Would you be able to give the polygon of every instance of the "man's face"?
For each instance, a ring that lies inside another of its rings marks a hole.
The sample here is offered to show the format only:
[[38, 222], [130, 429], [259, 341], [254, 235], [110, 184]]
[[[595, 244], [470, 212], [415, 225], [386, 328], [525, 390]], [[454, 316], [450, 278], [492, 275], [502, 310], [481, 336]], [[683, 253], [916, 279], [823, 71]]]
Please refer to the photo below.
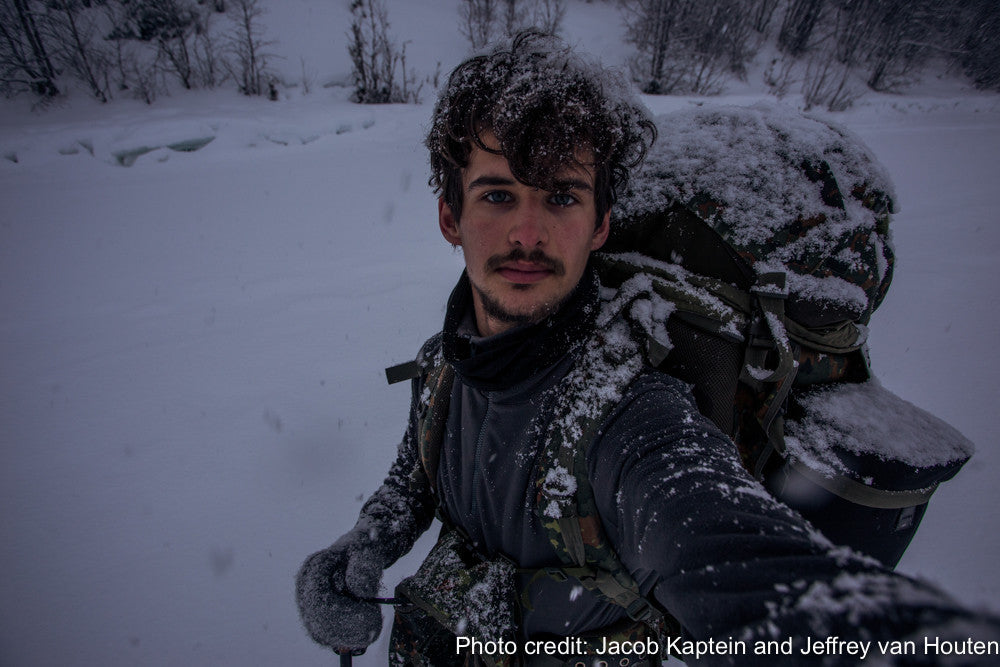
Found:
[[[556, 192], [541, 190], [516, 181], [505, 157], [474, 148], [463, 172], [463, 203], [460, 221], [454, 219], [450, 206], [439, 200], [439, 222], [442, 233], [448, 242], [462, 247], [469, 279], [472, 284], [476, 319], [480, 335], [491, 336], [523, 323], [539, 321], [558, 309], [580, 281], [590, 253], [603, 245], [609, 233], [609, 213], [595, 226], [594, 174], [591, 168], [568, 166], [558, 173]], [[483, 133], [484, 144], [492, 148], [498, 144], [492, 133]]]

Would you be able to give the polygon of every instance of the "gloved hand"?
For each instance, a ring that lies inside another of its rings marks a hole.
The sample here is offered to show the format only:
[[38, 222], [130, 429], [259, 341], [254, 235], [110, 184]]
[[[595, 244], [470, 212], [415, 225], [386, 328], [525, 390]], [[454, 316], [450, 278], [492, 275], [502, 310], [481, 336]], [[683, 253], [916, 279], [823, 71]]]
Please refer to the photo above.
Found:
[[382, 628], [382, 613], [377, 604], [363, 601], [377, 596], [384, 565], [383, 560], [365, 532], [357, 529], [346, 534], [330, 547], [315, 553], [306, 559], [296, 577], [296, 595], [301, 619], [313, 640], [341, 652], [360, 653], [376, 640]]

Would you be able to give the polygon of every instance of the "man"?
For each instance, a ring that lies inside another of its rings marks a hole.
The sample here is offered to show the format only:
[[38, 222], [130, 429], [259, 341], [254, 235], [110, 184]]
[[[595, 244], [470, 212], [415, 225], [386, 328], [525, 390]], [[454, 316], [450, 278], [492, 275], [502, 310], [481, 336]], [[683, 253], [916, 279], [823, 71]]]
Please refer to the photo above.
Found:
[[[382, 630], [376, 602], [382, 571], [409, 549], [438, 512], [445, 526], [442, 537], [415, 580], [400, 586], [408, 604], [396, 617], [391, 663], [438, 665], [513, 660], [528, 664], [586, 664], [595, 654], [615, 665], [655, 664], [665, 650], [709, 664], [854, 662], [878, 640], [895, 640], [956, 621], [983, 623], [933, 588], [889, 572], [873, 560], [836, 548], [744, 473], [731, 442], [698, 413], [685, 385], [643, 364], [642, 352], [629, 333], [656, 304], [637, 294], [614, 306], [602, 302], [600, 281], [588, 258], [607, 240], [614, 197], [656, 136], [651, 122], [618, 82], [548, 38], [523, 34], [508, 47], [468, 60], [453, 72], [437, 106], [427, 142], [439, 205], [439, 228], [446, 241], [462, 248], [466, 269], [450, 298], [443, 331], [421, 349], [409, 423], [395, 463], [381, 488], [366, 502], [355, 529], [305, 562], [297, 578], [297, 596], [303, 620], [313, 639], [340, 652], [362, 652]], [[832, 637], [844, 638], [842, 644], [811, 644]], [[675, 618], [681, 635], [667, 633]]]

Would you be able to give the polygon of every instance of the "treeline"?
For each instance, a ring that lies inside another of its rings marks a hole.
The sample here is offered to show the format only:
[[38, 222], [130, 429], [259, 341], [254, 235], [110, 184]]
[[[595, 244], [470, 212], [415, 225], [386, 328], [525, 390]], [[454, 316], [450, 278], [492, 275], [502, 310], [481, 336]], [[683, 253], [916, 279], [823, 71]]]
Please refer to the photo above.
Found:
[[[348, 51], [351, 58], [354, 87], [353, 100], [364, 103], [403, 102], [419, 102], [423, 84], [430, 83], [436, 87], [440, 71], [420, 79], [417, 73], [407, 68], [405, 43], [400, 48], [390, 34], [388, 14], [384, 0], [350, 0], [351, 18]], [[497, 39], [509, 38], [524, 30], [533, 29], [548, 34], [558, 34], [566, 11], [565, 0], [458, 0], [458, 29], [474, 51]]]
[[656, 94], [714, 94], [731, 78], [745, 79], [750, 64], [765, 44], [775, 44], [778, 55], [766, 66], [765, 81], [774, 94], [780, 96], [799, 88], [807, 107], [822, 105], [832, 110], [844, 109], [866, 90], [898, 91], [913, 83], [931, 60], [941, 61], [970, 78], [979, 89], [1000, 89], [1000, 1], [986, 0], [621, 0], [630, 42], [636, 47], [629, 64], [633, 78], [644, 92]]
[[[770, 54], [764, 68], [764, 81], [775, 96], [799, 91], [808, 106], [844, 109], [866, 90], [899, 91], [917, 80], [930, 63], [944, 63], [982, 89], [1000, 90], [1000, 3], [996, 0], [592, 0], [617, 3], [633, 51], [628, 63], [633, 80], [642, 91], [653, 94], [714, 94], [735, 78], [745, 80], [762, 51]], [[278, 79], [270, 69], [262, 0], [0, 0], [0, 94], [30, 93], [42, 99], [54, 98], [76, 80], [101, 102], [126, 94], [150, 102], [172, 84], [188, 89], [233, 85], [247, 95], [277, 96]], [[418, 74], [406, 66], [406, 49], [392, 40], [385, 0], [337, 0], [348, 4], [352, 23], [346, 28], [356, 102], [418, 102], [424, 84], [436, 86], [439, 72]], [[456, 0], [458, 30], [473, 50], [528, 28], [559, 34], [567, 8], [565, 0]], [[303, 62], [303, 84], [309, 89]]]
[[[897, 92], [915, 82], [930, 62], [943, 62], [982, 89], [1000, 90], [1000, 3], [996, 0], [616, 0], [634, 50], [628, 62], [633, 80], [645, 94], [716, 94], [732, 79], [746, 80], [752, 64], [766, 45], [774, 55], [764, 69], [764, 82], [778, 98], [798, 89], [807, 107], [822, 106], [834, 111], [846, 109], [866, 90]], [[352, 47], [357, 101], [412, 101], [416, 76], [405, 68], [405, 51], [393, 51], [384, 0], [353, 0], [354, 36]], [[566, 11], [565, 0], [459, 0], [459, 29], [473, 50], [527, 28], [558, 34]], [[359, 39], [358, 25], [368, 27], [369, 40]], [[401, 63], [402, 85], [395, 83], [395, 65]], [[379, 86], [369, 86], [375, 72]]]
[[214, 87], [232, 81], [243, 94], [277, 96], [274, 76], [267, 70], [268, 42], [264, 39], [263, 8], [259, 0], [0, 0], [0, 91], [8, 95], [29, 92], [44, 100], [57, 96], [72, 80], [81, 81], [96, 99], [105, 102], [119, 95], [130, 95], [150, 103], [173, 81], [185, 89]]

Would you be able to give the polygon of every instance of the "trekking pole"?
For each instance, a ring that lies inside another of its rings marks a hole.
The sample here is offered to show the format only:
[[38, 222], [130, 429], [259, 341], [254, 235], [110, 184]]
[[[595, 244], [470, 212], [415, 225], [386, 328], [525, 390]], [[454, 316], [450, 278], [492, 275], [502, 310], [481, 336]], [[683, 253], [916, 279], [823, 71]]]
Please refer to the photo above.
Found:
[[[353, 667], [353, 655], [362, 655], [364, 650], [355, 653], [349, 650], [344, 651], [334, 651], [340, 658], [340, 667]], [[401, 600], [397, 598], [386, 598], [376, 597], [374, 598], [354, 598], [360, 601], [386, 605], [396, 605], [401, 603]]]

